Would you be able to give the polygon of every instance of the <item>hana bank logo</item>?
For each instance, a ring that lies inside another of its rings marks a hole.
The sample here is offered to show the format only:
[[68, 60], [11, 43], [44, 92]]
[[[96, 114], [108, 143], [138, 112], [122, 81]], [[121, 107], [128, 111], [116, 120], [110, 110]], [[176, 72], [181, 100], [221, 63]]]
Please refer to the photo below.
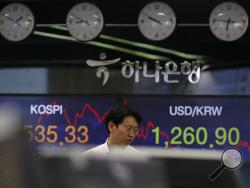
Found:
[[[88, 66], [93, 67], [98, 67], [96, 73], [97, 78], [102, 78], [103, 76], [103, 81], [102, 85], [104, 85], [108, 82], [109, 76], [109, 69], [105, 66], [109, 65], [114, 64], [120, 61], [120, 58], [116, 58], [116, 59], [104, 61], [104, 60], [87, 60], [86, 62]], [[100, 59], [103, 59], [103, 56], [99, 56], [102, 58]]]
[[129, 78], [134, 77], [135, 84], [140, 82], [140, 76], [148, 78], [154, 78], [155, 83], [159, 83], [162, 78], [165, 83], [180, 83], [180, 77], [187, 76], [188, 81], [193, 84], [197, 83], [200, 79], [200, 74], [201, 70], [200, 66], [201, 62], [200, 60], [191, 61], [193, 62], [184, 61], [178, 64], [173, 61], [169, 61], [164, 63], [159, 61], [154, 61], [154, 71], [149, 70], [149, 62], [131, 61], [127, 60], [125, 61], [121, 61], [121, 58], [112, 59], [110, 60], [106, 60], [106, 54], [101, 52], [100, 56], [100, 60], [94, 60], [90, 59], [86, 61], [87, 65], [90, 67], [97, 67], [96, 74], [97, 78], [103, 79], [102, 85], [104, 85], [108, 82], [110, 74], [107, 66], [120, 62], [122, 66], [121, 73], [124, 78]]

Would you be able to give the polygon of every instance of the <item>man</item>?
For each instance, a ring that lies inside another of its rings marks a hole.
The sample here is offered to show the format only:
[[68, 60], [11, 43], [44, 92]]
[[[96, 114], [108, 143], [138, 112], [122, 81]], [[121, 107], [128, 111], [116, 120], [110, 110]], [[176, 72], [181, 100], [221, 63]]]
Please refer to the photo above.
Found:
[[105, 121], [109, 135], [109, 136], [105, 143], [91, 149], [84, 153], [97, 153], [106, 155], [110, 152], [113, 147], [118, 147], [124, 149], [124, 151], [135, 151], [135, 149], [131, 146], [130, 145], [131, 143], [134, 139], [139, 131], [139, 125], [141, 121], [141, 117], [139, 113], [134, 111], [127, 106], [118, 106], [110, 111], [108, 115], [106, 116]]

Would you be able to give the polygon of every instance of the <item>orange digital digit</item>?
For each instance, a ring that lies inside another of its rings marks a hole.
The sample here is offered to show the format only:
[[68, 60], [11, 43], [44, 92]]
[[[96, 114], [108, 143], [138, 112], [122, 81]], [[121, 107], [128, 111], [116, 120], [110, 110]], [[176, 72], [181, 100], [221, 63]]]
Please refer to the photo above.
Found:
[[37, 143], [44, 143], [46, 140], [46, 130], [43, 125], [37, 125], [35, 128], [35, 134], [34, 138]]
[[88, 127], [83, 125], [81, 126], [79, 126], [77, 130], [78, 133], [80, 133], [80, 137], [79, 135], [77, 138], [78, 143], [84, 144], [88, 142], [89, 138], [88, 133]]
[[28, 136], [28, 141], [32, 141], [33, 137], [33, 130], [32, 132], [33, 126], [31, 125], [24, 125], [24, 130]]
[[66, 127], [65, 132], [69, 133], [68, 134], [68, 136], [65, 136], [65, 139], [66, 143], [72, 144], [73, 143], [76, 141], [76, 127], [72, 125], [70, 125]]
[[48, 143], [53, 143], [57, 142], [58, 138], [57, 125], [49, 125], [47, 131], [47, 139]]

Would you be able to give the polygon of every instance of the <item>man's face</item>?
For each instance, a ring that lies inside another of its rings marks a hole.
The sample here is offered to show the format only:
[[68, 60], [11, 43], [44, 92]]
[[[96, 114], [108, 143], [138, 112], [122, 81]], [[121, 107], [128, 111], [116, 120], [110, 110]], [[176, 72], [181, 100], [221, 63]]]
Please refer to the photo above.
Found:
[[109, 127], [110, 133], [110, 138], [112, 143], [116, 145], [121, 145], [125, 146], [130, 144], [133, 141], [137, 134], [139, 129], [138, 126], [138, 124], [136, 120], [133, 116], [128, 116], [123, 119], [123, 120], [119, 125], [115, 125], [113, 122]]

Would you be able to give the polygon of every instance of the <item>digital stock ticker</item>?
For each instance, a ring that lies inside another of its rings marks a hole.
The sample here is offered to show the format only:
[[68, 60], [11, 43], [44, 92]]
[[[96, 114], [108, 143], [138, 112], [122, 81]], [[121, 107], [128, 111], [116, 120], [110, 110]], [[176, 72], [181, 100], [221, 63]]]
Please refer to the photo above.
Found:
[[236, 147], [243, 153], [245, 161], [250, 161], [250, 137], [248, 133], [250, 130], [249, 124], [250, 120], [249, 112], [250, 102], [250, 97], [226, 97], [204, 96], [193, 97], [189, 96], [123, 96], [67, 96], [27, 96], [1, 96], [0, 101], [16, 103], [20, 108], [24, 117], [24, 123], [23, 127], [26, 133], [28, 139], [35, 148], [38, 149], [45, 144], [51, 146], [51, 149], [58, 147], [66, 147], [86, 145], [86, 144], [97, 145], [105, 142], [108, 136], [104, 122], [104, 120], [111, 108], [119, 103], [123, 103], [133, 108], [141, 114], [142, 118], [139, 131], [132, 145], [137, 146], [143, 146], [160, 147], [165, 150], [172, 149], [191, 149], [224, 150], [229, 147]]

